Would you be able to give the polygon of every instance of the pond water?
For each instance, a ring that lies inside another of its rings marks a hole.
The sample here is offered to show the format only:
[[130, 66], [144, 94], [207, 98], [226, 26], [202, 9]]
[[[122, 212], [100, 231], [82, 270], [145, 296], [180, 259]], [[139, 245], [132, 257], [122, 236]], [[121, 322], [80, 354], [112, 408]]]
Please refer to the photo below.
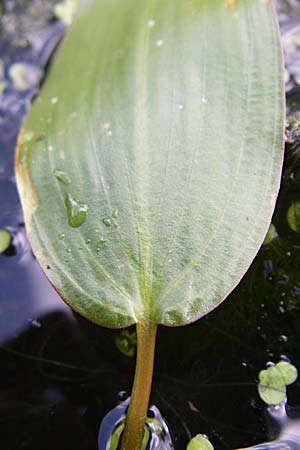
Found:
[[[65, 27], [53, 14], [54, 0], [3, 0], [0, 4], [2, 10], [0, 34], [0, 169], [0, 229], [8, 230], [12, 239], [10, 247], [0, 258], [0, 423], [1, 448], [5, 450], [66, 450], [97, 450], [99, 426], [105, 415], [104, 433], [113, 425], [106, 415], [125, 399], [130, 391], [134, 370], [134, 358], [121, 352], [121, 343], [131, 345], [129, 338], [116, 331], [96, 327], [71, 311], [54, 292], [36, 262], [26, 238], [22, 214], [15, 183], [13, 164], [15, 144], [19, 128], [42, 79], [50, 56], [63, 34]], [[287, 65], [286, 76], [288, 108], [288, 122], [286, 156], [282, 186], [273, 221], [275, 238], [261, 249], [246, 276], [224, 304], [204, 319], [187, 327], [172, 329], [160, 328], [158, 335], [152, 402], [159, 410], [153, 410], [160, 421], [160, 413], [167, 422], [175, 449], [184, 450], [190, 438], [199, 433], [206, 434], [217, 450], [244, 448], [268, 441], [273, 443], [256, 448], [300, 449], [300, 385], [297, 381], [288, 390], [288, 406], [278, 414], [264, 406], [257, 393], [257, 374], [268, 362], [289, 359], [300, 370], [300, 234], [287, 222], [287, 212], [293, 203], [300, 199], [300, 1], [277, 1]]]

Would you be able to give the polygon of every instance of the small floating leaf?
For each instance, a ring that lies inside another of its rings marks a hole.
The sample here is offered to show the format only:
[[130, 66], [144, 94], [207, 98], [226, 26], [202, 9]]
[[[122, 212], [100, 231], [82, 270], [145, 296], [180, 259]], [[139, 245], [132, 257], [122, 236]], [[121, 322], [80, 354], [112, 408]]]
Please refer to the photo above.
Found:
[[284, 381], [285, 385], [289, 385], [295, 382], [298, 376], [298, 372], [295, 366], [294, 366], [286, 361], [279, 361], [281, 362], [277, 363], [275, 367], [280, 374], [281, 375], [281, 379]]
[[37, 67], [31, 64], [23, 63], [15, 63], [10, 66], [9, 71], [9, 75], [12, 80], [13, 84], [16, 89], [20, 91], [24, 91], [33, 87], [37, 85], [42, 75], [42, 71]]
[[[109, 443], [108, 450], [117, 450], [120, 448], [119, 446], [122, 433], [123, 432], [125, 427], [125, 423], [123, 421], [116, 429], [112, 434], [111, 438]], [[145, 424], [144, 431], [144, 435], [141, 450], [147, 450], [148, 448], [148, 444], [150, 439], [150, 435], [149, 428]], [[150, 420], [152, 419], [148, 419], [146, 420]]]
[[300, 231], [300, 202], [294, 202], [289, 208], [287, 214], [287, 221], [289, 225], [292, 230], [299, 233]]
[[187, 450], [214, 450], [214, 448], [206, 436], [200, 434], [191, 439], [187, 447]]
[[63, 0], [54, 6], [54, 13], [56, 17], [63, 21], [66, 25], [70, 25], [72, 23], [76, 10], [78, 6], [79, 0]]
[[117, 335], [115, 339], [115, 343], [117, 347], [121, 353], [128, 357], [134, 357], [136, 353], [137, 342], [136, 331], [122, 330], [119, 335]]
[[293, 383], [297, 378], [298, 374], [297, 370], [294, 366], [289, 363], [285, 361], [281, 361], [275, 365], [273, 365], [264, 370], [260, 371], [259, 376], [259, 384], [258, 388], [260, 396], [264, 402], [270, 405], [274, 405], [279, 404], [286, 398], [286, 386]]
[[75, 228], [80, 226], [85, 222], [88, 210], [88, 206], [86, 204], [82, 203], [81, 203], [71, 196], [71, 194], [67, 193], [65, 199], [65, 203], [67, 214], [68, 222], [70, 226]]
[[273, 224], [270, 224], [270, 226], [264, 240], [263, 244], [264, 246], [269, 244], [270, 243], [276, 238], [277, 234], [275, 227]]
[[1, 229], [0, 232], [0, 253], [4, 253], [9, 247], [11, 242], [11, 237], [10, 233], [6, 230], [5, 229]]
[[54, 169], [53, 173], [57, 179], [61, 182], [66, 185], [69, 185], [71, 183], [71, 179], [70, 178], [66, 173], [65, 171], [58, 169]]

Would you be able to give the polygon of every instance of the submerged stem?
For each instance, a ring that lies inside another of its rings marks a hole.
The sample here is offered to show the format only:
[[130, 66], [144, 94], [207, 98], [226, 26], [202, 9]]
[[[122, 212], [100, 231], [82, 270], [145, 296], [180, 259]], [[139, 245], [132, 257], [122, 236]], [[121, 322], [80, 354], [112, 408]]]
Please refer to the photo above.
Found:
[[157, 325], [151, 322], [137, 323], [137, 354], [135, 374], [130, 403], [126, 419], [125, 427], [121, 443], [121, 450], [140, 450], [141, 448], [144, 431], [144, 426], [148, 408], [152, 382], [156, 334], [157, 330]]

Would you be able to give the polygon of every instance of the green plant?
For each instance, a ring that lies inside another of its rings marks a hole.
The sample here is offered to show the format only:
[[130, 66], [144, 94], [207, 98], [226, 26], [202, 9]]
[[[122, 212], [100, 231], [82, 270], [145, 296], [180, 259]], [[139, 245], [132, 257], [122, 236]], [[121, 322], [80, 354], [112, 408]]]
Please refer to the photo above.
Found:
[[202, 435], [198, 435], [193, 438], [192, 438], [187, 447], [187, 450], [214, 450], [213, 446], [212, 445], [206, 436]]
[[199, 319], [222, 302], [244, 274], [262, 243], [269, 226], [279, 186], [282, 157], [284, 114], [282, 61], [277, 29], [271, 4], [257, 0], [234, 1], [212, 0], [97, 0], [81, 12], [65, 39], [41, 94], [27, 118], [20, 136], [16, 161], [17, 180], [24, 210], [28, 235], [34, 251], [51, 282], [64, 300], [78, 312], [96, 324], [116, 328], [136, 324], [138, 346], [135, 378], [122, 441], [122, 450], [140, 450], [151, 387], [157, 325], [180, 326]]
[[266, 369], [259, 372], [259, 383], [258, 388], [259, 394], [262, 400], [266, 403], [270, 405], [277, 405], [284, 401], [286, 397], [286, 386], [291, 384], [295, 382], [298, 376], [297, 369], [291, 364], [285, 361], [281, 361], [276, 364], [277, 365], [273, 364]]
[[11, 243], [11, 237], [10, 233], [6, 230], [4, 229], [0, 229], [0, 253], [4, 253], [9, 247]]

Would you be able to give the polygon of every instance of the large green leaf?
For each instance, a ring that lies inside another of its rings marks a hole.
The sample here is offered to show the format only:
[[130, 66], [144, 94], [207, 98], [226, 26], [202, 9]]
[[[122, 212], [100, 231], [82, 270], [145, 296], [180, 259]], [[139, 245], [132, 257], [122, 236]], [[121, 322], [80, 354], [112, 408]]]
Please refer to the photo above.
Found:
[[283, 121], [284, 111], [281, 55], [277, 27], [270, 2], [255, 0], [228, 1], [217, 0], [96, 0], [72, 26], [61, 47], [42, 92], [25, 122], [17, 158], [17, 180], [25, 212], [27, 229], [34, 250], [52, 283], [64, 299], [77, 311], [96, 323], [112, 327], [121, 327], [146, 319], [167, 325], [181, 325], [197, 319], [218, 305], [239, 281], [254, 257], [268, 229], [278, 190], [282, 160]]

